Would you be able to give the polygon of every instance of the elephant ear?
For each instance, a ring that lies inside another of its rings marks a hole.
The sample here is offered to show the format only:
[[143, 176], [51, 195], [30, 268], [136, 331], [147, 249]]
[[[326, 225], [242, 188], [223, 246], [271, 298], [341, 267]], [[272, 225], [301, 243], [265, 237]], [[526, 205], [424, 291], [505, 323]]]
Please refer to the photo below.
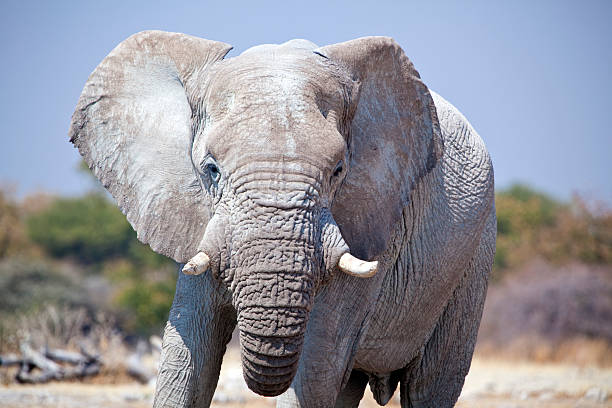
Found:
[[209, 218], [206, 202], [193, 169], [191, 161], [192, 130], [191, 123], [192, 111], [188, 98], [195, 84], [195, 77], [200, 78], [210, 64], [222, 59], [232, 49], [229, 45], [176, 33], [149, 31], [135, 34], [118, 45], [99, 65], [90, 76], [83, 90], [72, 118], [69, 136], [91, 169], [113, 196], [143, 243], [149, 244], [154, 250], [179, 262], [185, 262], [195, 254]]
[[435, 167], [443, 152], [442, 141], [434, 103], [428, 89], [422, 82], [418, 73], [397, 43], [389, 37], [366, 37], [319, 48], [316, 53], [343, 67], [359, 85], [357, 100], [352, 102], [354, 113], [349, 129], [349, 144], [351, 156], [348, 175], [337, 195], [332, 210], [333, 214], [353, 254], [363, 259], [376, 259], [387, 249], [397, 225], [402, 221], [403, 207], [408, 203], [411, 191], [423, 177]]

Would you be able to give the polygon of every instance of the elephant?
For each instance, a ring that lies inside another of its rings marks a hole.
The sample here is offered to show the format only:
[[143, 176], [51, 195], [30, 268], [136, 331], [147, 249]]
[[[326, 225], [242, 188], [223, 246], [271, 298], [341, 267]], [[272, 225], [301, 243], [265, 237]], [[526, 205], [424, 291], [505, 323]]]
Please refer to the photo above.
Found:
[[144, 244], [179, 263], [177, 288], [165, 330], [154, 401], [154, 407], [209, 407], [227, 345], [237, 325], [244, 381], [254, 393], [277, 397], [277, 407], [357, 407], [368, 385], [380, 406], [386, 404], [399, 386], [402, 407], [451, 407], [457, 401], [471, 362], [495, 249], [496, 225], [492, 162], [481, 138], [456, 108], [427, 87], [400, 46], [390, 37], [366, 37], [321, 47], [303, 39], [252, 47], [236, 57], [226, 57], [231, 45], [178, 33], [145, 30], [124, 40], [98, 65], [85, 84], [70, 124], [69, 138], [114, 199]]

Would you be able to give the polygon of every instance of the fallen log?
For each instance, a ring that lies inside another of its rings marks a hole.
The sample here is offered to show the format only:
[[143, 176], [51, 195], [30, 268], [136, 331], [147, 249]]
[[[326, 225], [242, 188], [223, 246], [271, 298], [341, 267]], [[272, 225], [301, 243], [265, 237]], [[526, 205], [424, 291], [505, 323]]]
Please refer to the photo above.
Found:
[[[31, 348], [29, 344], [25, 343], [21, 343], [20, 348], [24, 361], [39, 368], [44, 372], [54, 373], [58, 373], [62, 371], [62, 367], [53, 361], [44, 356], [43, 354]], [[22, 364], [23, 367], [25, 364]]]
[[94, 363], [83, 365], [78, 367], [68, 368], [60, 372], [44, 371], [34, 372], [29, 369], [25, 368], [19, 370], [16, 376], [16, 380], [21, 383], [40, 384], [54, 380], [58, 381], [79, 378], [83, 378], [89, 376], [93, 376], [98, 374], [101, 368], [99, 363]]
[[[21, 366], [15, 377], [18, 382], [23, 383], [39, 384], [54, 380], [66, 380], [76, 378], [81, 378], [98, 374], [101, 367], [101, 363], [96, 355], [90, 354], [86, 355], [59, 349], [45, 349], [40, 352], [33, 349], [26, 343], [22, 343], [20, 346], [22, 357], [19, 361]], [[73, 365], [76, 367], [67, 367], [57, 364], [59, 362]]]
[[49, 371], [45, 371], [37, 373], [33, 373], [30, 369], [25, 363], [15, 376], [16, 380], [20, 383], [39, 384], [48, 382], [55, 379], [60, 378], [58, 373]]
[[22, 364], [24, 360], [15, 354], [8, 354], [6, 355], [0, 355], [0, 366], [8, 367], [9, 366], [17, 366]]
[[85, 364], [92, 361], [96, 361], [96, 358], [93, 359], [89, 356], [85, 356], [79, 353], [58, 349], [44, 349], [44, 356], [54, 361], [59, 362], [72, 364], [74, 365]]

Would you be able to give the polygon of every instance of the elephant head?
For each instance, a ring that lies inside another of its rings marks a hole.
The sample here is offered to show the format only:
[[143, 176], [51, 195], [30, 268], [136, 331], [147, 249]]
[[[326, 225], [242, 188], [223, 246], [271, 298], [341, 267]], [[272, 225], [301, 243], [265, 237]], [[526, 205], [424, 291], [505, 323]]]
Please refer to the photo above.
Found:
[[231, 46], [176, 33], [143, 32], [126, 39], [106, 57], [89, 78], [72, 119], [70, 137], [91, 168], [118, 203], [141, 240], [156, 251], [185, 264], [184, 273], [210, 273], [227, 285], [238, 320], [244, 376], [250, 388], [261, 395], [277, 395], [288, 388], [296, 371], [309, 315], [319, 289], [341, 271], [360, 276], [372, 276], [376, 270], [375, 260], [391, 245], [391, 229], [402, 220], [402, 207], [413, 185], [433, 168], [442, 152], [436, 115], [431, 96], [402, 50], [390, 38], [370, 37], [320, 48], [306, 41], [294, 40], [279, 46], [257, 46], [236, 57], [224, 59]]

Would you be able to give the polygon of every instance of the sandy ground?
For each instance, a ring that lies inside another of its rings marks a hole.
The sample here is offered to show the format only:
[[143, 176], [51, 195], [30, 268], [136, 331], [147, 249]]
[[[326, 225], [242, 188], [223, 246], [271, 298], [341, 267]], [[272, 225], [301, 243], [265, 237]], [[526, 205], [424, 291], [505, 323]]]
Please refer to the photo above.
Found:
[[[567, 365], [530, 363], [487, 360], [476, 358], [473, 362], [457, 407], [464, 408], [488, 407], [503, 408], [521, 408], [612, 407], [612, 369], [583, 368]], [[13, 385], [0, 387], [0, 407], [10, 408], [19, 407], [56, 407], [60, 408], [93, 407], [142, 408], [152, 406], [153, 385], [128, 384], [124, 385], [102, 385], [71, 383], [53, 383], [45, 385]], [[228, 355], [224, 363], [219, 384], [212, 405], [219, 408], [251, 407], [255, 408], [274, 407], [274, 400], [257, 396], [248, 390], [243, 382], [238, 356]], [[370, 408], [377, 407], [368, 389], [360, 407]], [[387, 406], [399, 407], [399, 396], [398, 392]]]

